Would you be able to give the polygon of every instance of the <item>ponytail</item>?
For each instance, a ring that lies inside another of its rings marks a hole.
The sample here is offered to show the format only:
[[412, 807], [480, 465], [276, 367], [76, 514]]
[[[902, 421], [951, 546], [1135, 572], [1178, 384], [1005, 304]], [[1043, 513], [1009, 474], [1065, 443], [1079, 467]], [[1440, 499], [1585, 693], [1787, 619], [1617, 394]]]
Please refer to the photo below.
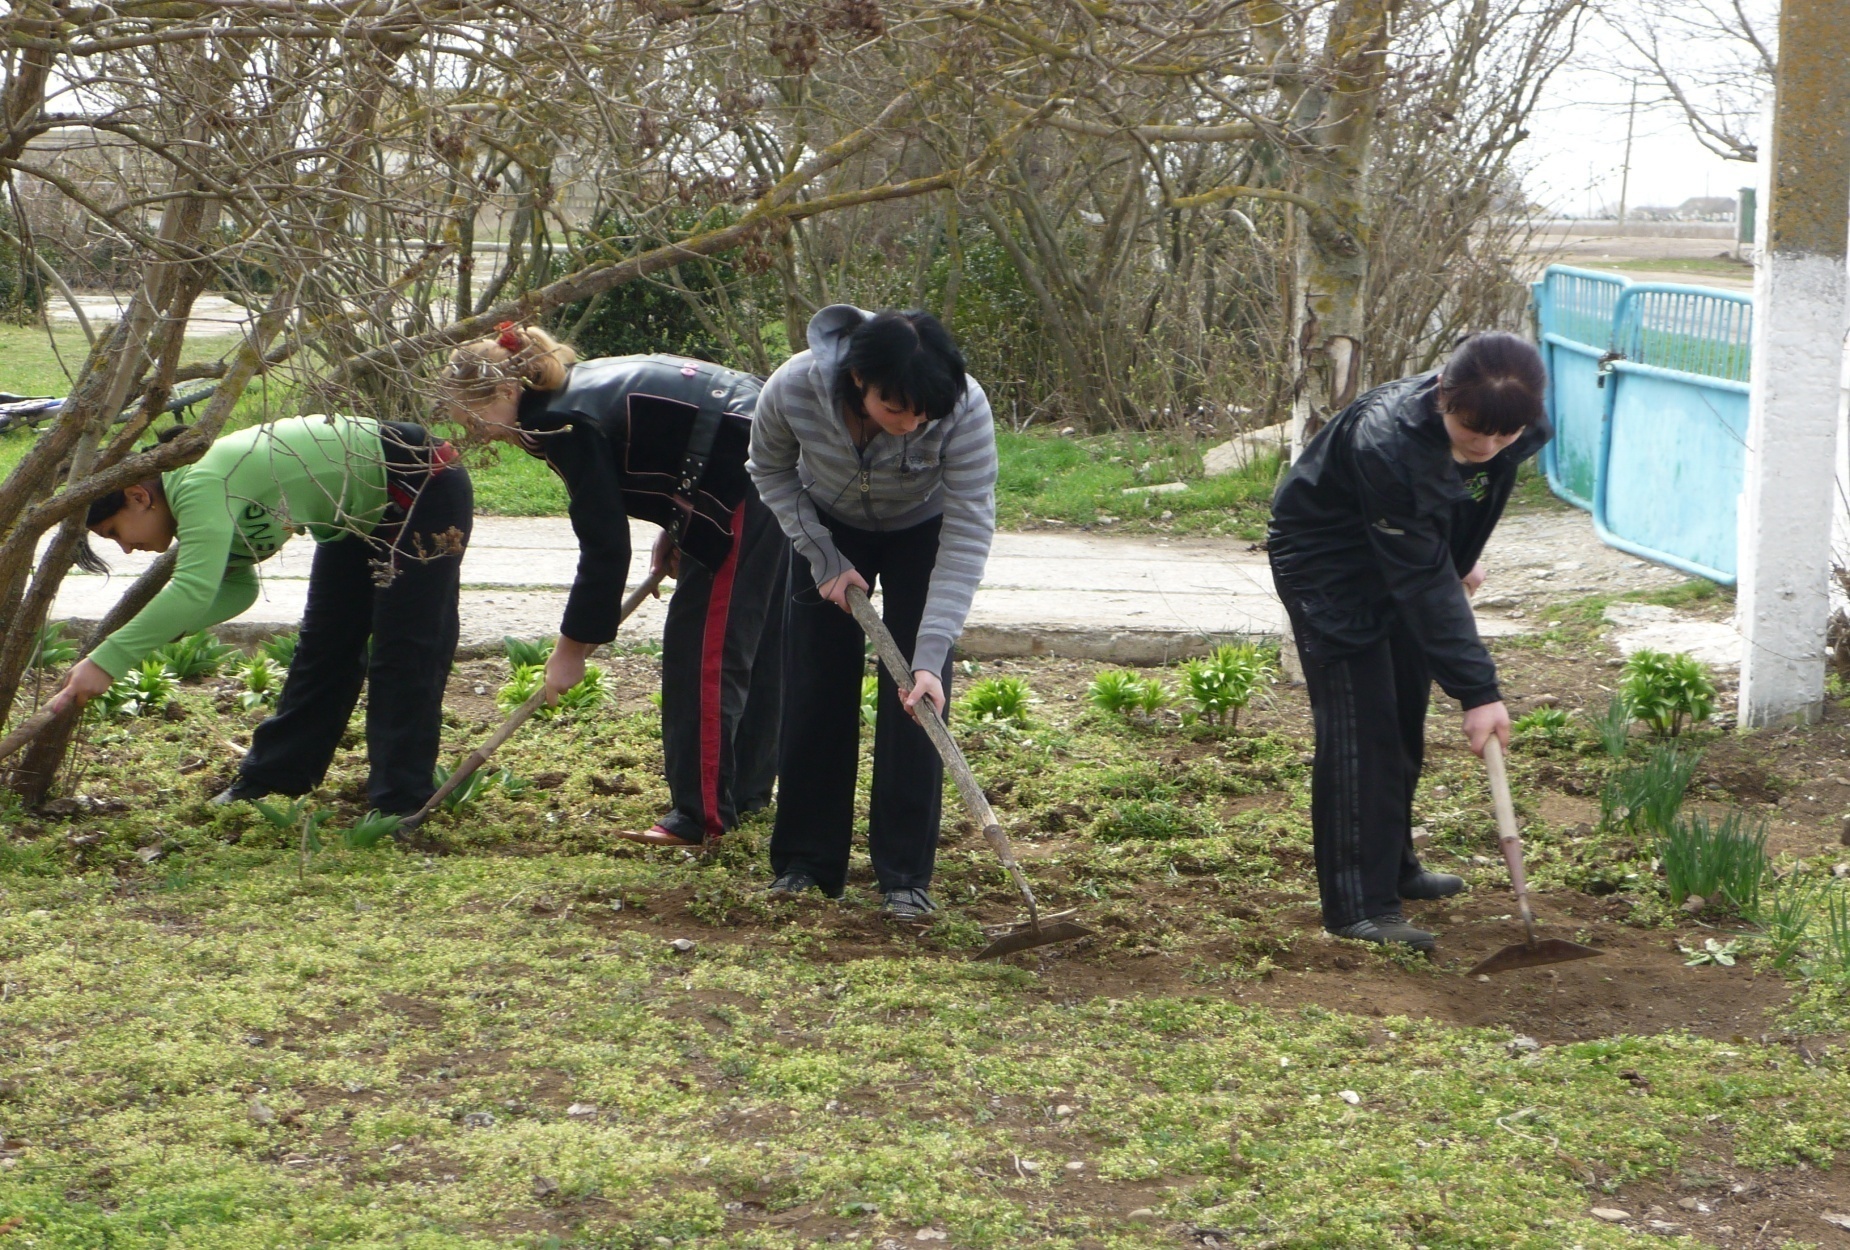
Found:
[[517, 381], [524, 389], [547, 392], [563, 389], [570, 369], [577, 359], [575, 351], [536, 326], [521, 326], [509, 321], [499, 324], [495, 335], [464, 343], [453, 350], [440, 380], [452, 399], [465, 405], [485, 401], [505, 381]]

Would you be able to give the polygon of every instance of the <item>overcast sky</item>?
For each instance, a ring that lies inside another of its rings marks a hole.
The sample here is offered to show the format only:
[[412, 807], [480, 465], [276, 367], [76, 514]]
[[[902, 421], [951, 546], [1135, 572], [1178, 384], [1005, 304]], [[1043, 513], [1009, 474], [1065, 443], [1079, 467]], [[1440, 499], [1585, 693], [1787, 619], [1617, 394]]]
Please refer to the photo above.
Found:
[[[1524, 183], [1533, 199], [1562, 211], [1583, 215], [1589, 208], [1617, 204], [1624, 157], [1629, 84], [1615, 68], [1624, 57], [1622, 40], [1597, 19], [1584, 28], [1574, 63], [1551, 78], [1544, 101], [1531, 120], [1531, 137], [1517, 153], [1530, 170]], [[1675, 205], [1694, 195], [1736, 195], [1738, 188], [1755, 184], [1756, 166], [1715, 157], [1696, 140], [1675, 105], [1650, 103], [1656, 93], [1646, 81], [1641, 86], [1632, 151], [1628, 205]], [[1730, 53], [1725, 43], [1713, 40], [1690, 40], [1684, 46], [1683, 63], [1710, 63]], [[1746, 0], [1750, 9], [1770, 26], [1768, 0]], [[1615, 21], [1637, 13], [1627, 4], [1613, 10]], [[1688, 0], [1688, 7], [1695, 8], [1702, 0]]]

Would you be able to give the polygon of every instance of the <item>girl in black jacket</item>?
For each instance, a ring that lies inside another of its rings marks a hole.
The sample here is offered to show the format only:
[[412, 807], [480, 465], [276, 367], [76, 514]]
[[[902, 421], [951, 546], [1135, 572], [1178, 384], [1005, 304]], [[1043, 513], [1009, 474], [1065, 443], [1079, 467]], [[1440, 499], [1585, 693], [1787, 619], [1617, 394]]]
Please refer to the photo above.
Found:
[[456, 414], [480, 433], [516, 443], [559, 473], [570, 494], [569, 516], [580, 547], [579, 566], [544, 679], [550, 700], [583, 679], [588, 655], [615, 636], [631, 556], [630, 519], [661, 524], [651, 567], [677, 578], [663, 637], [663, 750], [673, 809], [648, 831], [619, 832], [631, 840], [667, 846], [708, 846], [746, 813], [768, 805], [776, 770], [782, 613], [774, 601], [785, 580], [788, 544], [745, 471], [752, 415], [762, 383], [757, 378], [706, 362], [667, 356], [627, 356], [576, 362], [575, 353], [537, 328], [503, 323], [495, 336], [457, 347], [442, 378]]
[[1510, 721], [1499, 691], [1495, 665], [1478, 636], [1469, 598], [1485, 578], [1479, 558], [1511, 492], [1519, 465], [1551, 436], [1541, 405], [1547, 375], [1535, 347], [1511, 334], [1475, 335], [1461, 344], [1441, 371], [1391, 382], [1360, 397], [1319, 432], [1278, 486], [1268, 544], [1275, 582], [1292, 623], [1312, 705], [1316, 742], [1312, 784], [1313, 834], [1325, 929], [1338, 936], [1432, 949], [1434, 936], [1405, 922], [1400, 901], [1444, 898], [1464, 888], [1460, 877], [1424, 871], [1411, 844], [1412, 803], [1420, 770], [1430, 684], [1434, 680], [1464, 708], [1464, 734], [1479, 756], [1492, 734], [1507, 747]]

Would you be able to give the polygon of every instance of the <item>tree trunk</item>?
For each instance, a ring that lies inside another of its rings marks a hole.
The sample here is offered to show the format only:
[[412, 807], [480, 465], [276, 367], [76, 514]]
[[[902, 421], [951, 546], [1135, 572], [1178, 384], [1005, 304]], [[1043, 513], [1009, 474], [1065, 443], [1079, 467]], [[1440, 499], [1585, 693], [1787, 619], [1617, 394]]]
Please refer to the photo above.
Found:
[[1361, 390], [1365, 364], [1362, 351], [1370, 218], [1365, 181], [1378, 98], [1387, 74], [1387, 44], [1401, 0], [1343, 0], [1332, 14], [1323, 56], [1326, 73], [1305, 89], [1296, 114], [1307, 122], [1309, 146], [1299, 174], [1299, 192], [1323, 211], [1297, 211], [1292, 301], [1298, 369], [1292, 418], [1293, 457], [1327, 420], [1349, 404]]

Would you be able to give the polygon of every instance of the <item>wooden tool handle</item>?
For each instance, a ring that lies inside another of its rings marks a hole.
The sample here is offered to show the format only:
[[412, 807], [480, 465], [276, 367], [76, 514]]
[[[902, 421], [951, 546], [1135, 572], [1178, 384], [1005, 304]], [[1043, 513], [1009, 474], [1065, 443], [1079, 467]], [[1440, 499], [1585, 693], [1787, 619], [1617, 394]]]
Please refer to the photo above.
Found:
[[0, 760], [6, 759], [23, 747], [57, 719], [58, 711], [53, 703], [47, 702], [44, 706], [21, 722], [13, 731], [0, 740]]
[[[545, 702], [545, 690], [543, 685], [513, 711], [484, 743], [465, 758], [431, 797], [418, 811], [401, 823], [400, 829], [413, 829], [434, 812], [443, 801], [474, 774]], [[620, 609], [619, 626], [632, 615], [644, 600], [655, 592], [664, 578], [664, 573], [655, 571], [625, 599]]]
[[[972, 817], [1014, 881], [1029, 910], [1031, 921], [1038, 927], [1038, 905], [1014, 855], [1009, 841], [958, 745], [931, 701], [923, 698], [915, 706], [917, 717], [937, 751]], [[875, 646], [876, 652], [902, 694], [909, 694], [913, 687], [912, 668], [862, 589], [851, 585], [845, 593], [852, 614]]]
[[1531, 944], [1535, 941], [1533, 916], [1528, 901], [1520, 835], [1516, 819], [1500, 741], [1494, 732], [1485, 744], [1484, 756], [1499, 833], [1500, 847], [1509, 869], [1520, 912]]

